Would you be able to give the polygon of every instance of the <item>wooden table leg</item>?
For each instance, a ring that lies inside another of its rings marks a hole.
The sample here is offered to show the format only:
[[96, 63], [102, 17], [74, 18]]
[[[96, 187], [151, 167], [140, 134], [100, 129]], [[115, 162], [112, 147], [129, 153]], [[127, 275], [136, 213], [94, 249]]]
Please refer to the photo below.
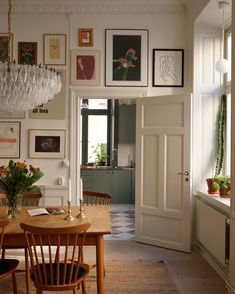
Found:
[[104, 242], [103, 235], [98, 235], [96, 238], [96, 264], [97, 282], [97, 294], [104, 294]]
[[30, 282], [30, 278], [29, 263], [28, 254], [28, 250], [27, 248], [23, 249], [25, 250], [25, 268], [26, 284], [26, 293], [29, 294], [31, 293]]

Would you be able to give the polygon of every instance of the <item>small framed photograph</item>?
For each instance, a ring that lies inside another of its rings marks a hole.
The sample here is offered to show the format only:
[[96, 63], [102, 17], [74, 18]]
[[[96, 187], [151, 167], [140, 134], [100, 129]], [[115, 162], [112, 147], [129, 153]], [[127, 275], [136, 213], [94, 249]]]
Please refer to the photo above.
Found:
[[44, 34], [43, 37], [43, 60], [44, 64], [49, 65], [66, 65], [66, 35], [64, 34]]
[[78, 30], [78, 38], [79, 42], [78, 43], [80, 47], [92, 47], [93, 45], [93, 29], [89, 28], [82, 28]]
[[184, 87], [184, 49], [153, 49], [153, 87]]
[[[0, 61], [3, 62], [7, 62], [8, 56], [8, 47], [9, 37], [8, 33], [0, 33]], [[10, 37], [10, 55], [10, 62], [12, 62], [13, 52], [13, 35], [11, 32]]]
[[42, 130], [33, 129], [29, 130], [29, 158], [65, 158], [65, 130], [49, 129], [51, 130]]
[[105, 46], [105, 59], [106, 63], [105, 68], [105, 86], [139, 86], [148, 87], [148, 30], [138, 30], [130, 29], [132, 30], [122, 29], [117, 30], [110, 29], [106, 29], [105, 32], [106, 45]]
[[0, 121], [0, 158], [20, 158], [20, 146], [21, 128], [21, 124], [20, 122], [8, 121]]
[[74, 85], [95, 86], [100, 84], [100, 51], [98, 50], [72, 50], [71, 53], [71, 84]]
[[37, 42], [18, 42], [18, 63], [21, 64], [29, 64], [33, 65], [37, 64]]

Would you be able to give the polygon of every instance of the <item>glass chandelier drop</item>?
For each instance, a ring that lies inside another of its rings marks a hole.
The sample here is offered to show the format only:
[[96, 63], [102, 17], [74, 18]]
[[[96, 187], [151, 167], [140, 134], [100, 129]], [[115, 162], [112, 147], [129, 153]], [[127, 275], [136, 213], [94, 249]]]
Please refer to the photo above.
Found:
[[29, 110], [39, 105], [47, 103], [49, 100], [53, 99], [56, 94], [60, 92], [62, 84], [61, 83], [60, 74], [53, 69], [49, 69], [45, 66], [37, 65], [21, 64], [11, 63], [10, 58], [10, 43], [12, 35], [11, 32], [11, 15], [12, 5], [11, 0], [9, 0], [8, 11], [8, 48], [7, 62], [0, 62], [0, 110], [6, 112], [17, 112]]

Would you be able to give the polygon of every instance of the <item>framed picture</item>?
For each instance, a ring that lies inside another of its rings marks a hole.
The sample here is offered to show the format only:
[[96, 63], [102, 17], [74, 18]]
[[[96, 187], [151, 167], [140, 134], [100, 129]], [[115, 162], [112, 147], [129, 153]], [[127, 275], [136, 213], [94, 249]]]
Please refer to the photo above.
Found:
[[100, 81], [100, 51], [98, 50], [72, 50], [71, 53], [71, 84], [74, 85], [99, 85]]
[[0, 158], [20, 158], [20, 144], [21, 128], [21, 124], [20, 122], [8, 121], [1, 121], [0, 124]]
[[64, 158], [65, 156], [65, 130], [49, 129], [51, 130], [42, 130], [32, 129], [30, 130], [29, 131], [29, 158]]
[[[9, 40], [8, 35], [9, 37], [8, 33], [0, 33], [0, 61], [3, 62], [7, 62], [8, 56], [8, 42]], [[10, 62], [12, 62], [13, 50], [13, 35], [11, 32], [10, 37], [10, 55]]]
[[78, 30], [78, 38], [79, 42], [78, 43], [80, 47], [92, 47], [93, 45], [93, 29], [89, 28], [82, 28]]
[[184, 49], [153, 49], [153, 87], [184, 87]]
[[37, 64], [37, 42], [18, 42], [18, 63], [21, 64], [30, 64], [32, 65]]
[[[62, 84], [61, 91], [57, 94], [56, 94], [54, 98], [50, 100], [45, 104], [40, 105], [31, 110], [29, 110], [29, 118], [32, 119], [65, 119], [65, 112], [66, 86], [66, 70], [64, 69], [58, 69], [57, 71], [59, 72], [61, 79]], [[1, 117], [1, 111], [0, 113], [0, 119]]]
[[105, 60], [105, 85], [108, 86], [148, 86], [148, 30], [130, 30], [122, 29], [120, 30], [106, 29], [105, 32], [106, 45], [105, 46], [106, 53]]
[[43, 60], [44, 64], [51, 65], [66, 65], [66, 35], [64, 34], [44, 34], [43, 37]]

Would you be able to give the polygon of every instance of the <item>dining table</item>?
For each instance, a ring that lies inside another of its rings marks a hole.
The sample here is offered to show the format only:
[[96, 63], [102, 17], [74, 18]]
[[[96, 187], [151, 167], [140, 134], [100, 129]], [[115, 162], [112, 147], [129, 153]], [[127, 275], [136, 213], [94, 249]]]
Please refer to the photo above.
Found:
[[[109, 208], [108, 206], [84, 206], [81, 216], [80, 206], [71, 206], [71, 215], [73, 218], [68, 217], [67, 211], [69, 207], [63, 207], [66, 213], [58, 214], [41, 215], [33, 216], [29, 216], [28, 210], [42, 208], [47, 208], [52, 206], [22, 207], [21, 209], [19, 218], [14, 219], [10, 219], [9, 225], [5, 229], [3, 246], [9, 247], [14, 246], [14, 248], [27, 246], [24, 231], [20, 228], [20, 223], [26, 223], [34, 226], [43, 227], [67, 227], [89, 222], [91, 225], [86, 234], [85, 246], [95, 246], [96, 258], [96, 270], [97, 294], [104, 294], [104, 266], [105, 268], [104, 259], [104, 235], [112, 233], [111, 223], [110, 219]], [[26, 271], [27, 294], [30, 294], [30, 273], [28, 269]], [[3, 217], [6, 213], [6, 208], [0, 206], [0, 216]]]

